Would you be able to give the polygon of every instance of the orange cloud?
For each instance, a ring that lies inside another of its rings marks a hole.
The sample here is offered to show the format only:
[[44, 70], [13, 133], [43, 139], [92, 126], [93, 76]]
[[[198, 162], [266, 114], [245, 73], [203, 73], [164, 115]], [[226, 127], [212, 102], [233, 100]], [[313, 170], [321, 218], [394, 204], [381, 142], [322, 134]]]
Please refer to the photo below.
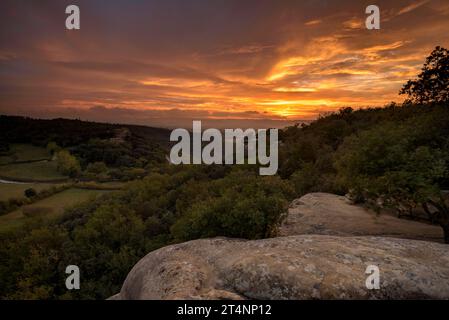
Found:
[[[369, 31], [364, 28], [364, 8], [359, 1], [336, 2], [324, 7], [310, 2], [273, 2], [265, 7], [256, 1], [239, 1], [209, 2], [187, 8], [183, 1], [172, 0], [180, 6], [167, 5], [164, 1], [143, 2], [133, 5], [113, 3], [106, 13], [90, 1], [82, 6], [97, 19], [87, 20], [79, 33], [60, 32], [57, 4], [48, 4], [37, 9], [36, 15], [7, 17], [0, 22], [2, 30], [9, 30], [0, 44], [1, 89], [0, 112], [39, 115], [77, 116], [82, 115], [97, 120], [103, 116], [105, 121], [125, 121], [138, 123], [175, 125], [196, 118], [215, 120], [255, 120], [269, 124], [316, 118], [320, 113], [333, 111], [345, 106], [361, 107], [381, 106], [391, 101], [401, 101], [398, 92], [402, 84], [417, 74], [427, 54], [437, 45], [449, 47], [449, 7], [442, 1], [385, 1], [381, 6], [383, 14], [381, 31]], [[22, 13], [27, 3], [4, 0], [5, 6]], [[425, 10], [426, 15], [410, 19]], [[148, 19], [148, 11], [153, 13], [152, 19]], [[123, 17], [117, 21], [117, 12]]]

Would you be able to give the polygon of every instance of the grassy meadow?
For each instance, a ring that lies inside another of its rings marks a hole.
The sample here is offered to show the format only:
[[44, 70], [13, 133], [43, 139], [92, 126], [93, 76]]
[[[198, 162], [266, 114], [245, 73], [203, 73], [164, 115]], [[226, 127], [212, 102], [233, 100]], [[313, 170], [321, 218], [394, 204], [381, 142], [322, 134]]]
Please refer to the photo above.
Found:
[[51, 156], [46, 148], [35, 146], [28, 144], [11, 144], [9, 152], [6, 153], [0, 157], [0, 177], [10, 179], [8, 180], [28, 181], [26, 182], [35, 180], [41, 182], [64, 179], [67, 177], [57, 172], [57, 165], [55, 161], [51, 161]]
[[49, 153], [46, 148], [34, 146], [29, 144], [11, 144], [10, 151], [6, 154], [0, 157], [0, 164], [7, 164], [15, 162], [29, 161], [33, 161], [45, 159], [49, 159], [52, 157]]
[[[27, 144], [11, 144], [9, 151], [0, 158], [0, 202], [9, 203], [15, 203], [11, 211], [0, 216], [0, 232], [8, 231], [20, 226], [36, 217], [42, 217], [49, 219], [59, 216], [68, 208], [105, 193], [120, 189], [124, 186], [124, 183], [117, 181], [106, 182], [102, 183], [93, 181], [75, 183], [57, 170], [57, 161], [51, 160], [47, 149]], [[43, 191], [39, 198], [27, 198], [24, 192], [28, 189], [33, 189], [38, 195]], [[66, 179], [70, 186], [55, 191], [55, 188], [64, 187], [64, 184], [56, 181]]]
[[65, 209], [88, 200], [111, 191], [99, 190], [91, 190], [71, 188], [29, 205], [24, 206], [14, 211], [0, 217], [0, 232], [6, 231], [12, 228], [19, 227], [28, 219], [32, 219], [24, 215], [24, 210], [31, 208], [35, 209], [37, 214], [41, 217], [49, 218], [49, 219], [57, 217], [63, 213]]
[[0, 183], [0, 201], [6, 201], [12, 198], [19, 198], [24, 197], [24, 193], [27, 189], [31, 188], [38, 192], [51, 188], [53, 186], [59, 186], [59, 184], [41, 183], [23, 183], [19, 184], [5, 183]]
[[31, 181], [35, 180], [41, 182], [66, 179], [67, 177], [63, 175], [57, 171], [57, 165], [55, 161], [38, 161], [40, 162], [20, 163], [16, 163], [0, 166], [0, 177], [7, 178], [11, 180], [26, 181]]

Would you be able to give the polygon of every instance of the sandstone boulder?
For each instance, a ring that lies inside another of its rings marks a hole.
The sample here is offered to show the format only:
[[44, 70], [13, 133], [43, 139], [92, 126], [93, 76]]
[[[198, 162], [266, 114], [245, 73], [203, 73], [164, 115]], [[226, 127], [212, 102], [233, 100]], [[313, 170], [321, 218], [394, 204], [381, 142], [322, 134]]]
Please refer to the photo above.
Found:
[[[162, 248], [150, 253], [137, 263], [127, 277], [120, 292], [114, 299], [372, 299], [419, 299], [423, 298], [442, 299], [449, 299], [449, 246], [438, 243], [403, 239], [379, 237], [345, 237], [322, 235], [300, 235], [252, 241], [221, 238], [197, 240]], [[365, 283], [367, 276], [365, 272], [368, 265], [377, 265], [380, 270], [380, 290], [367, 290]]]
[[305, 234], [314, 234], [348, 236], [363, 236], [370, 235], [424, 240], [442, 242], [444, 240], [442, 229], [438, 226], [431, 225], [420, 222], [397, 218], [397, 217], [383, 213], [379, 215], [361, 206], [351, 204], [345, 197], [332, 194], [322, 193], [310, 193], [292, 202], [288, 210], [288, 214], [281, 226], [279, 230], [279, 236], [285, 236]]

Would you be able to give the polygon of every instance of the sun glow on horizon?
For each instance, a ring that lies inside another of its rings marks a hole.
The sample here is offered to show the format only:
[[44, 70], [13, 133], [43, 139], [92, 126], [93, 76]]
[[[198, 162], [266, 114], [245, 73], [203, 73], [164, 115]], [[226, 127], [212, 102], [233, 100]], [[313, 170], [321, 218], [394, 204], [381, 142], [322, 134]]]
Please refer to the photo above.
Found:
[[[356, 1], [326, 7], [298, 2], [278, 3], [255, 10], [249, 5], [223, 3], [213, 5], [208, 2], [186, 11], [167, 7], [161, 2], [142, 2], [138, 13], [133, 5], [111, 3], [110, 11], [103, 13], [100, 27], [85, 25], [90, 32], [54, 34], [50, 25], [31, 29], [45, 17], [50, 21], [56, 9], [50, 4], [37, 16], [32, 14], [26, 22], [22, 16], [5, 16], [1, 26], [22, 24], [21, 28], [10, 30], [15, 40], [0, 44], [0, 60], [4, 68], [0, 84], [8, 91], [0, 101], [0, 112], [7, 114], [84, 117], [119, 122], [124, 117], [144, 123], [174, 123], [196, 118], [217, 120], [240, 119], [247, 121], [279, 121], [316, 119], [322, 112], [331, 112], [347, 106], [356, 108], [383, 106], [392, 101], [400, 103], [403, 99], [398, 93], [403, 84], [417, 75], [426, 57], [438, 45], [449, 48], [449, 9], [437, 0], [406, 4], [401, 1], [390, 1], [382, 6], [382, 30], [370, 31], [364, 28], [365, 8]], [[175, 26], [172, 19], [150, 19], [141, 13], [147, 10], [178, 19]], [[16, 12], [19, 5], [12, 3], [5, 6]], [[127, 12], [119, 22], [116, 18], [116, 12]], [[85, 11], [94, 10], [94, 4], [85, 4]], [[117, 31], [112, 38], [109, 27]], [[420, 19], [409, 19], [419, 13]]]

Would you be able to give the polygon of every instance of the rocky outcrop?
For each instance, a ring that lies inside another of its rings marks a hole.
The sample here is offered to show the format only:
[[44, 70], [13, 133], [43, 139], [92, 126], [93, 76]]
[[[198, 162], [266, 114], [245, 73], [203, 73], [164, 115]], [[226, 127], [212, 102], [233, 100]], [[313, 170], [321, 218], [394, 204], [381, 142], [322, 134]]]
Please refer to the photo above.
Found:
[[[449, 256], [447, 247], [443, 244], [421, 241], [379, 237], [344, 237], [321, 235], [300, 235], [294, 236], [251, 241], [221, 238], [197, 240], [170, 246], [152, 252], [138, 262], [129, 274], [119, 294], [114, 299], [308, 299], [418, 299], [422, 298], [449, 299]], [[380, 270], [380, 289], [368, 290], [365, 284], [367, 276], [365, 272], [368, 265], [377, 265]]]
[[351, 204], [345, 197], [332, 194], [322, 193], [310, 193], [292, 202], [288, 210], [288, 214], [279, 230], [279, 236], [284, 236], [306, 234], [314, 234], [348, 236], [365, 236], [370, 235], [414, 239], [443, 242], [443, 233], [440, 227], [410, 220], [400, 219], [394, 216], [387, 214], [377, 214], [361, 206]]
[[[449, 299], [449, 246], [437, 242], [443, 240], [442, 233], [439, 227], [412, 221], [404, 220], [385, 214], [378, 215], [359, 206], [352, 205], [343, 197], [322, 193], [313, 193], [292, 202], [285, 220], [279, 230], [279, 237], [253, 241], [221, 238], [197, 240], [162, 248], [150, 253], [136, 264], [127, 277], [120, 292], [110, 299], [422, 299]], [[380, 289], [369, 290], [365, 283], [368, 276], [365, 272], [369, 265], [377, 266], [380, 271]]]

